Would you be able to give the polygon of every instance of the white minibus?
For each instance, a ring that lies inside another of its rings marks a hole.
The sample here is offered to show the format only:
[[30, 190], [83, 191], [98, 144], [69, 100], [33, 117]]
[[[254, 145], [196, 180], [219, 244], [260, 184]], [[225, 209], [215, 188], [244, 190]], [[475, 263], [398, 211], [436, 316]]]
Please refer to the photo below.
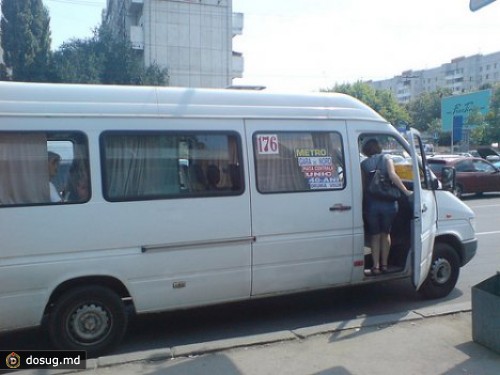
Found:
[[[411, 129], [402, 134], [381, 116], [358, 100], [341, 94], [284, 94], [238, 90], [222, 90], [1, 82], [0, 95], [0, 332], [44, 325], [56, 349], [87, 350], [89, 357], [103, 354], [121, 341], [131, 315], [180, 309], [318, 289], [384, 281], [411, 276], [416, 289], [429, 298], [445, 297], [455, 286], [461, 268], [474, 256], [477, 247], [473, 211], [441, 186], [428, 169], [419, 133]], [[391, 233], [390, 272], [371, 277], [365, 271], [371, 267], [370, 249], [366, 245], [362, 203], [361, 146], [369, 138], [377, 138], [386, 150], [399, 150], [411, 156], [410, 162], [396, 166], [406, 185], [413, 191], [411, 200], [402, 199]]]

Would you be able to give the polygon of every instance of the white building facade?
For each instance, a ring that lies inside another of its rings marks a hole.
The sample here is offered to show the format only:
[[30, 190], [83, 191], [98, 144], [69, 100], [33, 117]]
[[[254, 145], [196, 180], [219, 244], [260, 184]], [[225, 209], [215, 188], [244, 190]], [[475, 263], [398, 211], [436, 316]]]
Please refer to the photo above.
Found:
[[378, 90], [387, 90], [391, 91], [400, 103], [407, 103], [421, 94], [425, 92], [433, 92], [440, 88], [444, 88], [451, 89], [454, 95], [480, 90], [483, 86], [488, 84], [493, 85], [500, 83], [500, 52], [485, 55], [478, 54], [473, 56], [456, 58], [438, 67], [424, 70], [410, 70], [402, 72], [402, 74], [389, 79], [377, 81], [372, 81], [366, 82], [374, 88]]
[[243, 27], [243, 13], [232, 13], [232, 0], [108, 0], [103, 19], [118, 33], [132, 42], [132, 47], [140, 53], [146, 66], [156, 63], [162, 68], [168, 68], [167, 82], [170, 86], [216, 88], [225, 88], [231, 86], [233, 78], [241, 78], [243, 73], [243, 54], [232, 51], [232, 39], [237, 35], [241, 35]]

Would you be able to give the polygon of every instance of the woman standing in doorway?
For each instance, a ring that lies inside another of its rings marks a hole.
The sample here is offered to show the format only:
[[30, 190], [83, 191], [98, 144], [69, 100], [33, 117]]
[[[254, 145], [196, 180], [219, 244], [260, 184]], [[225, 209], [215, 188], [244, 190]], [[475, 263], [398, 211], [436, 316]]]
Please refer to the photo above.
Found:
[[380, 273], [388, 271], [388, 261], [391, 244], [390, 233], [393, 221], [396, 216], [398, 209], [398, 205], [397, 201], [390, 201], [378, 199], [370, 194], [367, 190], [373, 171], [378, 169], [390, 179], [394, 185], [400, 189], [405, 196], [410, 196], [412, 192], [407, 190], [400, 177], [396, 174], [393, 161], [386, 155], [382, 154], [382, 148], [377, 139], [372, 138], [363, 143], [362, 152], [368, 157], [361, 164], [363, 180], [363, 214], [366, 225], [367, 231], [370, 237], [370, 244], [372, 255], [373, 265], [370, 271], [370, 275], [379, 275]]

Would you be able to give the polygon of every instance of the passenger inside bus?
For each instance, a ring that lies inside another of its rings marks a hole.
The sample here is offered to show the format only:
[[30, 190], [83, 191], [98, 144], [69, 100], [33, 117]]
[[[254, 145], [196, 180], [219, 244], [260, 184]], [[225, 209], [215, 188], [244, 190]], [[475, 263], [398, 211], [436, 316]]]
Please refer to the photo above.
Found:
[[207, 167], [207, 190], [217, 190], [221, 179], [221, 176], [219, 168], [216, 165], [212, 164]]
[[60, 162], [61, 158], [59, 154], [55, 153], [56, 152], [48, 151], [48, 165], [49, 181], [50, 197], [50, 201], [54, 203], [58, 202], [62, 202], [62, 198], [58, 190], [52, 180], [53, 178], [57, 176]]
[[67, 201], [72, 202], [82, 202], [87, 201], [90, 197], [89, 180], [86, 172], [82, 172], [80, 173], [76, 173], [70, 177], [68, 184], [67, 193]]

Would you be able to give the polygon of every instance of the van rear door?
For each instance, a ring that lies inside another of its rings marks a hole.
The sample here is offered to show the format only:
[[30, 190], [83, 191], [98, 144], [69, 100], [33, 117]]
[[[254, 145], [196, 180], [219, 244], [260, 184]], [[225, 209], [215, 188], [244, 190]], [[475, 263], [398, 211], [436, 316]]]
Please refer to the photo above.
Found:
[[414, 256], [413, 283], [418, 290], [427, 277], [431, 264], [434, 241], [437, 230], [437, 209], [435, 196], [430, 183], [430, 174], [427, 169], [423, 144], [419, 132], [412, 128], [409, 132], [409, 140], [412, 160], [414, 181], [413, 194], [414, 206], [412, 232], [412, 244], [414, 251]]

